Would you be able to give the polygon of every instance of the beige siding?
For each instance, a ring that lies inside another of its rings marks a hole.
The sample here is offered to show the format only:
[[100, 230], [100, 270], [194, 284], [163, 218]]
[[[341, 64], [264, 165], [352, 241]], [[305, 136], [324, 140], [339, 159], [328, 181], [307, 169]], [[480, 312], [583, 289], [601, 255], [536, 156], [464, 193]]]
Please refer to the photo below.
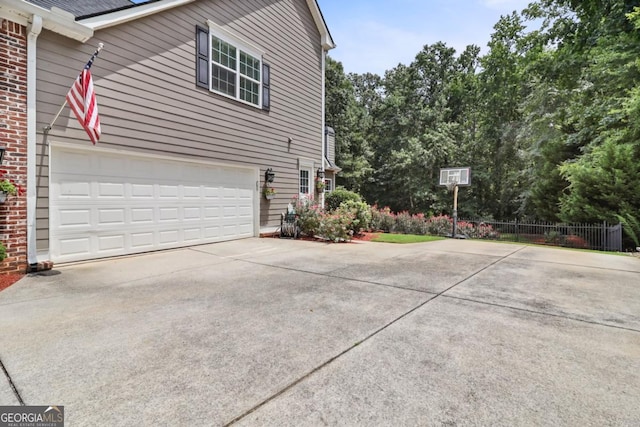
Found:
[[[261, 197], [260, 226], [279, 225], [279, 216], [298, 189], [298, 157], [310, 158], [320, 162], [322, 137], [321, 96], [321, 54], [320, 37], [305, 0], [202, 0], [185, 6], [97, 32], [92, 40], [83, 45], [45, 31], [38, 40], [38, 130], [49, 123], [62, 103], [70, 85], [99, 42], [106, 46], [92, 68], [103, 131], [99, 144], [111, 147], [260, 167], [262, 181], [264, 169], [271, 167], [276, 174], [274, 185], [278, 190], [278, 198], [268, 203]], [[195, 87], [195, 25], [206, 26], [207, 18], [231, 31], [265, 51], [264, 61], [271, 65], [271, 111], [267, 112]], [[44, 135], [39, 135], [38, 162], [39, 184], [37, 218], [38, 249], [48, 249], [48, 153], [42, 143]], [[66, 107], [49, 135], [48, 140], [87, 144], [91, 142]]]

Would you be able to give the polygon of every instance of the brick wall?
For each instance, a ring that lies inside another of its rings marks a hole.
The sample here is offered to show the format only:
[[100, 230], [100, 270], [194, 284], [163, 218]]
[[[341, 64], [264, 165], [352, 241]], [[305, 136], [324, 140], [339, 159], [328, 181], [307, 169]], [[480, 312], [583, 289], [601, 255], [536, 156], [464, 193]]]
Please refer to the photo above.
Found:
[[[27, 172], [27, 48], [26, 27], [5, 19], [1, 19], [0, 35], [0, 146], [7, 148], [1, 168], [7, 178], [11, 179], [26, 190]], [[0, 206], [0, 239], [7, 248], [7, 258], [0, 263], [0, 274], [27, 271], [27, 211], [26, 194], [22, 195], [10, 196]]]

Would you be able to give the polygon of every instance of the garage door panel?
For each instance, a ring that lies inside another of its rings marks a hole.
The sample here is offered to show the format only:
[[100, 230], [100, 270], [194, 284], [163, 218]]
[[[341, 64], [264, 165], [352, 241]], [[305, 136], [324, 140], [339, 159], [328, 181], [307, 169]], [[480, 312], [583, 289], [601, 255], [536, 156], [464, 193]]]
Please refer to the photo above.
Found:
[[183, 186], [183, 196], [184, 198], [193, 199], [198, 199], [203, 197], [203, 193], [201, 188], [196, 186]]
[[256, 174], [254, 170], [158, 159], [143, 159], [137, 155], [117, 154], [90, 151], [86, 153], [70, 148], [52, 147], [52, 161], [50, 193], [51, 258], [56, 262], [72, 261], [118, 255], [254, 236], [254, 203]]
[[131, 223], [136, 224], [153, 223], [154, 217], [154, 208], [132, 208], [131, 211]]
[[103, 225], [125, 225], [125, 209], [97, 209], [98, 217], [98, 226]]
[[66, 180], [61, 182], [56, 195], [60, 197], [73, 198], [80, 198], [87, 199], [91, 197], [91, 184], [86, 182], [77, 182], [70, 180]]
[[184, 238], [185, 242], [189, 242], [201, 240], [202, 232], [201, 228], [195, 228], [193, 229], [185, 229], [184, 232]]
[[58, 211], [58, 215], [59, 219], [58, 222], [62, 228], [76, 227], [84, 227], [88, 228], [91, 227], [91, 213], [89, 209], [64, 209]]
[[133, 249], [151, 250], [154, 246], [154, 232], [142, 232], [140, 233], [131, 233], [131, 245]]
[[183, 219], [186, 220], [203, 220], [202, 216], [201, 209], [200, 207], [186, 207], [185, 209], [184, 207]]
[[83, 256], [90, 253], [91, 243], [89, 237], [79, 237], [75, 238], [71, 238], [61, 239], [59, 242], [59, 251], [62, 256]]
[[143, 199], [150, 199], [154, 197], [154, 186], [151, 184], [135, 184], [131, 183], [131, 197], [134, 199], [140, 198]]
[[174, 229], [170, 230], [165, 230], [160, 232], [159, 235], [160, 238], [159, 243], [162, 245], [174, 245], [180, 243], [179, 236], [180, 234], [178, 229]]
[[116, 234], [118, 235], [97, 236], [98, 250], [99, 252], [112, 251], [116, 250], [119, 251], [123, 250], [125, 247], [125, 234]]
[[125, 187], [124, 183], [100, 182], [96, 184], [97, 194], [94, 195], [99, 198], [116, 198], [125, 199]]

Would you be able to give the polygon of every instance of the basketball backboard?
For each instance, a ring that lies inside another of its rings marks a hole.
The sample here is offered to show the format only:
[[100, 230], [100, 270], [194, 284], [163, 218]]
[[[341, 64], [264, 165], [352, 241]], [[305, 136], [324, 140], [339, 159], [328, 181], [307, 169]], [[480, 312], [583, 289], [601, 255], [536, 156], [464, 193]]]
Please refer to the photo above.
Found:
[[471, 180], [470, 167], [461, 167], [457, 168], [446, 168], [440, 169], [440, 178], [439, 185], [445, 186], [457, 183], [458, 186], [468, 186], [471, 184]]

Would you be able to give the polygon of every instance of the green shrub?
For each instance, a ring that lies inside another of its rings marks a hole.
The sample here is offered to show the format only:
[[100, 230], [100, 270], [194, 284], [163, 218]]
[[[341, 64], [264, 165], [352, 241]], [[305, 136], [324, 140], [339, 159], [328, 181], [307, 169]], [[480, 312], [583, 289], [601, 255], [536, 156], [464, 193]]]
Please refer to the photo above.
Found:
[[325, 195], [325, 208], [329, 211], [333, 211], [339, 208], [340, 205], [344, 202], [350, 200], [358, 202], [363, 201], [360, 195], [354, 192], [347, 190], [342, 187], [337, 187], [335, 190]]
[[0, 243], [0, 261], [2, 261], [6, 259], [7, 257], [6, 249], [5, 245], [1, 242]]
[[349, 228], [352, 233], [356, 235], [361, 234], [363, 230], [368, 230], [371, 224], [372, 217], [371, 208], [367, 203], [360, 201], [346, 200], [348, 201], [343, 202], [335, 212], [341, 214], [349, 214], [354, 216], [353, 220], [351, 223]]
[[559, 231], [555, 230], [551, 230], [544, 233], [544, 239], [545, 243], [555, 245], [559, 245], [561, 240], [562, 235]]

